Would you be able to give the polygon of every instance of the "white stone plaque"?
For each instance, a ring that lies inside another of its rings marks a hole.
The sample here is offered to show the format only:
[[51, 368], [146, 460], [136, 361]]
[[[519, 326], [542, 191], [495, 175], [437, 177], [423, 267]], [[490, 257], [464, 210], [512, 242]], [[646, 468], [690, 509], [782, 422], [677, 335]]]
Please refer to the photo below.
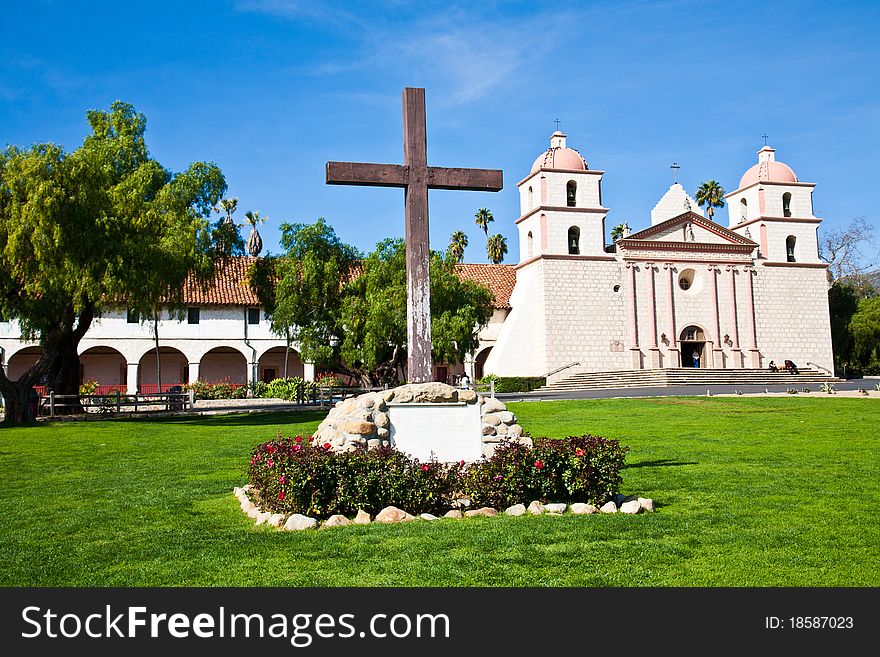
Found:
[[482, 456], [481, 417], [479, 404], [453, 403], [412, 403], [398, 404], [388, 403], [391, 445], [423, 462], [433, 459], [447, 462], [463, 460], [467, 462], [478, 461]]

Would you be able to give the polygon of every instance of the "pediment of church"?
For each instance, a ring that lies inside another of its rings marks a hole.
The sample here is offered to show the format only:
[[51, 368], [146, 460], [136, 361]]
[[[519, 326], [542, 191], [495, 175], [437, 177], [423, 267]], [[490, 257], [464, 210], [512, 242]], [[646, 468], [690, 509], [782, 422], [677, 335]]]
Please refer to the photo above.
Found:
[[686, 212], [678, 216], [632, 234], [619, 242], [623, 250], [631, 250], [651, 246], [650, 242], [661, 243], [667, 248], [681, 247], [690, 250], [700, 245], [716, 250], [727, 246], [736, 251], [753, 248], [757, 246], [754, 242], [698, 214], [691, 212]]

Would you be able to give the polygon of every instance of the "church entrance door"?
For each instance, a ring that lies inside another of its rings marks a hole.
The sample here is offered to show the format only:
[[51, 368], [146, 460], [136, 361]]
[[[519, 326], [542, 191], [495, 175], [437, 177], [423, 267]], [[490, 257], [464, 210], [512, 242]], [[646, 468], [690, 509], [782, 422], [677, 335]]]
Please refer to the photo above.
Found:
[[689, 326], [682, 331], [679, 342], [680, 342], [681, 366], [689, 368], [703, 368], [707, 367], [706, 360], [706, 344], [704, 332], [699, 327], [693, 326]]

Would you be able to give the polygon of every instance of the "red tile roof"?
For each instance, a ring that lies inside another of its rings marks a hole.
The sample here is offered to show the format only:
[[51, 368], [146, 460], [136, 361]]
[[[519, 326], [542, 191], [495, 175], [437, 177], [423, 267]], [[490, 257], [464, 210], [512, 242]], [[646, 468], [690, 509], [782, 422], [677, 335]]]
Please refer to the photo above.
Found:
[[[258, 306], [260, 301], [247, 284], [247, 270], [257, 258], [247, 257], [236, 257], [218, 263], [213, 277], [208, 286], [204, 288], [198, 285], [194, 278], [190, 278], [185, 285], [183, 299], [184, 304], [198, 306], [225, 305]], [[461, 278], [479, 283], [492, 291], [495, 297], [493, 308], [504, 309], [509, 308], [509, 301], [516, 279], [515, 268], [510, 265], [478, 264], [456, 264], [456, 270]], [[356, 268], [360, 274], [360, 264]]]

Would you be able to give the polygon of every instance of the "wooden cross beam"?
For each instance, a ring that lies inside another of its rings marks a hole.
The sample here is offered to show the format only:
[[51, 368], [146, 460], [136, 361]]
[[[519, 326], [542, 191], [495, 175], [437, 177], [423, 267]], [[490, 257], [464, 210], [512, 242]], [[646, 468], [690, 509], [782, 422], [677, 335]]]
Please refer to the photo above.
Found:
[[433, 370], [431, 354], [430, 285], [429, 273], [430, 257], [428, 223], [428, 189], [499, 191], [503, 188], [502, 170], [435, 167], [427, 166], [425, 94], [423, 88], [405, 88], [403, 92], [403, 122], [404, 164], [379, 164], [331, 161], [326, 163], [326, 183], [331, 184], [391, 187], [402, 187], [405, 191], [407, 296], [408, 382], [416, 383], [433, 381]]

